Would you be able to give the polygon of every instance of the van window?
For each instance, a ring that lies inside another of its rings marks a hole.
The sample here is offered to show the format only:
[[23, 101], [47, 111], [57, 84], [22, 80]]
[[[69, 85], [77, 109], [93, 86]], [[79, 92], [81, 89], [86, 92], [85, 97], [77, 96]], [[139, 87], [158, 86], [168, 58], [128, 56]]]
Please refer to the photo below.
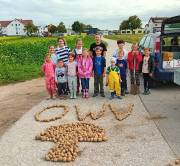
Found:
[[161, 49], [163, 60], [164, 62], [162, 63], [168, 63], [170, 64], [171, 62], [171, 68], [174, 67], [176, 67], [174, 68], [180, 67], [180, 36], [164, 36], [162, 39], [162, 51]]

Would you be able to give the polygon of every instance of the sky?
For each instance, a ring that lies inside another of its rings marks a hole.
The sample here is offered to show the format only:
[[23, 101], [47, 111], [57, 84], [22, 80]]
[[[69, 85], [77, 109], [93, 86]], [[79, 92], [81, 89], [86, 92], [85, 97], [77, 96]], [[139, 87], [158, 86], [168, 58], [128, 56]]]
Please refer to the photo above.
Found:
[[90, 24], [94, 27], [102, 29], [106, 29], [113, 30], [119, 29], [119, 25], [123, 20], [128, 19], [128, 17], [132, 15], [136, 15], [142, 20], [143, 26], [147, 23], [150, 17], [160, 16], [164, 16], [168, 17], [178, 15], [180, 15], [180, 0], [119, 0], [0, 0], [0, 20], [11, 20], [15, 18], [32, 19], [35, 25], [44, 25], [53, 24], [57, 25], [59, 22], [63, 21], [67, 28], [71, 26], [73, 22], [77, 20], [86, 24]]

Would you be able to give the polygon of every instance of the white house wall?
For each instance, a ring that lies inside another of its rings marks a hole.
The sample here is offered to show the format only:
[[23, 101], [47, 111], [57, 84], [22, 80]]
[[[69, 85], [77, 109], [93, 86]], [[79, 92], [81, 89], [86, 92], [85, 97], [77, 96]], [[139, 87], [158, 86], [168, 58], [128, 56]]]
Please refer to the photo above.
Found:
[[26, 34], [24, 31], [24, 24], [23, 24], [17, 20], [13, 20], [6, 28], [6, 33], [8, 36], [21, 35], [19, 36], [23, 35], [27, 35]]

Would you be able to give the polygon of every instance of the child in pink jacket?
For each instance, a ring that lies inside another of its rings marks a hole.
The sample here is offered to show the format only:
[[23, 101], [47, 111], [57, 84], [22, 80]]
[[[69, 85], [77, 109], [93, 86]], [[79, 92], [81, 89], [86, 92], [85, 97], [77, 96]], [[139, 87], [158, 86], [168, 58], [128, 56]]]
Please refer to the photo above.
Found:
[[82, 92], [82, 97], [84, 98], [88, 98], [89, 96], [89, 81], [92, 73], [93, 65], [92, 58], [91, 58], [87, 49], [84, 49], [82, 53], [82, 59], [81, 57], [78, 61], [78, 75], [81, 80]]
[[51, 60], [51, 55], [49, 54], [47, 54], [45, 60], [44, 64], [42, 66], [42, 70], [45, 76], [45, 78], [46, 88], [50, 96], [50, 99], [53, 99], [55, 92], [56, 88], [55, 81], [55, 66]]

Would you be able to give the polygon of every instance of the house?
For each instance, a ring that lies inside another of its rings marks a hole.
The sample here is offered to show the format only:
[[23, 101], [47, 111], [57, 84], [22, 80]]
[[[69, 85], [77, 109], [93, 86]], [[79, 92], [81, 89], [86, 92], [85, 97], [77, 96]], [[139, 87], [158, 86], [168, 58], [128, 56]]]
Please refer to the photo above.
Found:
[[109, 35], [109, 31], [107, 30], [102, 30], [98, 31], [98, 33], [104, 36], [105, 35]]
[[83, 31], [89, 35], [92, 35], [98, 33], [99, 29], [97, 28], [88, 28]]
[[15, 20], [4, 21], [0, 21], [0, 26], [2, 30], [0, 31], [2, 31], [2, 35], [13, 36], [22, 36], [26, 35], [26, 31], [24, 30], [25, 26], [29, 24], [33, 24], [33, 21], [31, 20], [13, 19]]
[[46, 26], [37, 26], [38, 29], [37, 34], [39, 36], [44, 36], [44, 34], [46, 30]]
[[169, 17], [151, 17], [149, 21], [148, 20], [148, 24], [145, 25], [145, 27], [144, 31], [146, 34], [151, 33], [160, 32], [161, 30], [161, 26], [163, 21]]
[[132, 34], [132, 30], [128, 29], [124, 30], [121, 30], [120, 33], [123, 34]]
[[122, 30], [119, 32], [122, 34], [143, 34], [144, 33], [144, 29], [140, 28], [131, 30], [130, 29]]
[[133, 29], [133, 33], [136, 34], [143, 34], [144, 33], [144, 29], [143, 28], [139, 28], [137, 29]]
[[75, 31], [74, 31], [70, 28], [65, 29], [67, 30], [66, 34], [69, 35], [75, 35], [76, 34]]

